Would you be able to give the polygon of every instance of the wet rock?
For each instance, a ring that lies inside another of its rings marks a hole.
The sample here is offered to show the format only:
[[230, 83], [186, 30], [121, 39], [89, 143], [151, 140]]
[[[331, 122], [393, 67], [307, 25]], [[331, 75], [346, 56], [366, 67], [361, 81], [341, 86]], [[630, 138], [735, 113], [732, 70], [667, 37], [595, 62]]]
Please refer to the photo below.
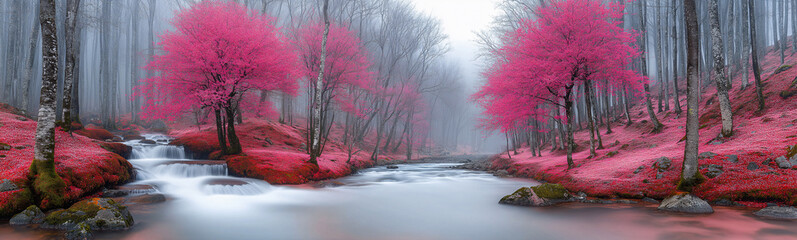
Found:
[[701, 159], [707, 159], [712, 158], [716, 156], [717, 156], [717, 154], [712, 152], [703, 152], [699, 154], [698, 153], [698, 158]]
[[760, 217], [775, 219], [790, 220], [797, 220], [797, 208], [789, 206], [785, 207], [775, 206], [769, 206], [765, 208], [755, 212], [753, 214]]
[[509, 175], [508, 171], [501, 169], [503, 170], [499, 170], [494, 173], [494, 175], [500, 177], [504, 177], [508, 175]]
[[122, 142], [124, 141], [122, 137], [118, 136], [114, 136], [111, 140], [113, 142]]
[[91, 231], [115, 231], [127, 229], [133, 225], [134, 221], [131, 215], [125, 206], [120, 205], [111, 199], [105, 198], [91, 198], [74, 204], [68, 209], [57, 210], [47, 214], [41, 227], [48, 229], [57, 229], [69, 231], [80, 228], [81, 223], [87, 225]]
[[571, 200], [570, 194], [560, 184], [549, 184], [548, 183], [530, 187], [523, 187], [517, 190], [513, 193], [502, 198], [499, 203], [504, 204], [539, 207], [553, 205], [557, 203], [569, 201]]
[[737, 155], [727, 155], [727, 159], [726, 157], [725, 161], [733, 163], [737, 163], [739, 159]]
[[777, 162], [778, 167], [784, 169], [788, 169], [792, 167], [792, 165], [790, 161], [784, 156], [781, 156], [775, 159], [776, 164]]
[[144, 140], [140, 140], [139, 143], [144, 144], [156, 144], [156, 141], [148, 139], [142, 139]]
[[45, 215], [37, 206], [31, 205], [26, 209], [18, 214], [14, 215], [9, 221], [9, 224], [14, 225], [19, 225], [38, 224], [43, 222]]
[[544, 199], [539, 197], [531, 188], [527, 187], [522, 187], [513, 193], [502, 198], [499, 202], [501, 204], [505, 204], [523, 206], [530, 206], [537, 207], [548, 206], [553, 205], [553, 203]]
[[662, 158], [658, 158], [654, 164], [654, 167], [656, 167], [660, 173], [670, 168], [672, 161], [667, 157], [660, 157]]
[[646, 166], [642, 165], [643, 166], [640, 166], [632, 173], [636, 174], [646, 169]]
[[752, 162], [747, 165], [747, 169], [752, 171], [755, 170], [760, 169], [760, 166], [757, 164], [753, 162]]
[[398, 169], [399, 167], [395, 165], [389, 165], [385, 167], [388, 169]]
[[661, 203], [657, 200], [649, 197], [646, 197], [642, 199], [642, 201], [650, 203], [654, 203], [656, 204]]
[[743, 206], [743, 205], [738, 203], [738, 202], [733, 201], [723, 198], [712, 202], [712, 204], [720, 206]]
[[337, 187], [346, 185], [344, 183], [337, 181], [320, 181], [313, 184], [313, 187], [318, 188]]
[[105, 189], [107, 190], [103, 190], [103, 191], [101, 194], [102, 197], [111, 198], [123, 197], [128, 195], [129, 193], [129, 191], [116, 189]]
[[4, 179], [0, 180], [0, 192], [11, 191], [20, 189], [19, 188], [19, 187], [8, 179]]
[[714, 178], [720, 176], [723, 172], [723, 167], [719, 165], [713, 164], [709, 164], [707, 168], [707, 171], [705, 175], [709, 178]]
[[66, 232], [64, 237], [68, 240], [88, 240], [93, 239], [91, 228], [89, 225], [83, 222], [79, 224], [74, 228]]
[[128, 197], [123, 201], [127, 204], [152, 204], [164, 202], [168, 199], [162, 194], [154, 193], [151, 194], [145, 194]]
[[663, 200], [661, 204], [658, 208], [659, 210], [672, 212], [693, 213], [712, 213], [714, 212], [711, 206], [705, 201], [691, 194], [687, 193], [682, 193], [674, 195]]
[[616, 200], [615, 203], [622, 204], [636, 204], [637, 202], [632, 200], [624, 199], [619, 199], [621, 200]]

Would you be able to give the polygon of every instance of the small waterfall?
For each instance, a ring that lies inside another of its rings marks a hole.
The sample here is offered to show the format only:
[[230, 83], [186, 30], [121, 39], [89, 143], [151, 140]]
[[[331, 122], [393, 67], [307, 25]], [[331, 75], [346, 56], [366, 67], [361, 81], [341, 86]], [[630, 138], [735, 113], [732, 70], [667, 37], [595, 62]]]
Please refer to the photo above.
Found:
[[186, 159], [186, 154], [184, 149], [182, 146], [162, 145], [159, 144], [155, 145], [142, 145], [134, 145], [133, 150], [131, 154], [130, 159]]
[[133, 147], [130, 161], [137, 169], [137, 181], [131, 184], [141, 184], [153, 186], [161, 193], [173, 195], [174, 197], [190, 199], [216, 195], [257, 195], [269, 192], [271, 187], [268, 183], [258, 180], [233, 177], [228, 177], [228, 169], [225, 161], [198, 160], [188, 159], [184, 148], [180, 146], [165, 145], [171, 140], [168, 136], [154, 135], [142, 135], [147, 139], [156, 143], [143, 143], [139, 140], [132, 140], [124, 143]]
[[148, 172], [156, 176], [173, 177], [184, 177], [188, 178], [192, 177], [209, 176], [227, 176], [227, 166], [222, 164], [196, 164], [176, 163], [171, 164], [164, 164], [156, 166]]

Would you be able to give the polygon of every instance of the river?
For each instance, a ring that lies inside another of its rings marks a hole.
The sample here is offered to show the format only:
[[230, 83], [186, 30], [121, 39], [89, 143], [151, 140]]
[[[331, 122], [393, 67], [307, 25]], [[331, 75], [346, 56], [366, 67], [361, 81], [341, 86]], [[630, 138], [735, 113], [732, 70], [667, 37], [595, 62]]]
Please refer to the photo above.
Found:
[[[518, 207], [498, 204], [498, 199], [520, 187], [539, 184], [527, 179], [498, 178], [484, 172], [452, 169], [457, 163], [400, 164], [397, 169], [388, 169], [384, 166], [365, 169], [354, 175], [332, 181], [330, 186], [319, 188], [309, 185], [273, 186], [263, 181], [227, 176], [227, 169], [223, 162], [186, 159], [186, 153], [179, 147], [164, 144], [169, 140], [162, 136], [148, 135], [149, 139], [160, 140], [159, 144], [142, 144], [137, 141], [126, 142], [135, 148], [130, 161], [138, 169], [137, 179], [125, 187], [135, 189], [132, 195], [163, 194], [168, 200], [160, 203], [137, 203], [132, 201], [128, 204], [136, 222], [133, 228], [126, 232], [94, 234], [97, 239], [349, 239], [439, 239], [443, 240], [484, 239], [698, 239], [712, 238], [733, 239], [791, 239], [797, 236], [794, 222], [761, 220], [753, 216], [750, 209], [717, 207], [713, 215], [690, 215], [659, 212], [654, 204], [614, 204], [610, 205], [571, 203], [545, 208]], [[0, 239], [49, 239], [61, 235], [57, 233], [12, 228], [5, 224], [0, 226]]]

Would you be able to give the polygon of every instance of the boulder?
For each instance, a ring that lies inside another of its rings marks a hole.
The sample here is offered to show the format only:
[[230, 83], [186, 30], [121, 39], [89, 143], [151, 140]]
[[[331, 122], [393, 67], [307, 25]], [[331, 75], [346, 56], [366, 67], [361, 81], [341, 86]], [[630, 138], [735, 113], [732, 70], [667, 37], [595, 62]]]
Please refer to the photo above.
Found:
[[660, 173], [670, 168], [672, 161], [667, 157], [660, 157], [662, 158], [658, 158], [654, 164], [654, 167], [656, 167]]
[[714, 178], [720, 176], [723, 172], [723, 167], [719, 165], [713, 164], [709, 164], [707, 168], [706, 177], [710, 178]]
[[398, 169], [399, 167], [395, 165], [389, 165], [385, 167], [388, 169]]
[[669, 197], [663, 200], [661, 204], [658, 208], [659, 210], [672, 212], [693, 213], [712, 213], [714, 212], [711, 206], [705, 201], [691, 194], [687, 193], [681, 193]]
[[778, 167], [784, 169], [788, 169], [792, 167], [792, 163], [784, 156], [781, 156], [775, 159], [776, 164], [777, 162]]
[[114, 200], [106, 198], [91, 198], [74, 204], [68, 209], [57, 210], [47, 214], [41, 227], [48, 229], [56, 229], [69, 231], [81, 228], [82, 223], [87, 225], [91, 231], [115, 231], [127, 229], [133, 225], [134, 221], [131, 215], [125, 206], [118, 204]]
[[32, 205], [20, 213], [15, 215], [9, 220], [9, 224], [14, 225], [19, 225], [38, 224], [43, 222], [45, 215], [37, 206]]
[[640, 172], [645, 170], [646, 167], [643, 165], [641, 166], [640, 166], [632, 173], [636, 174]]
[[5, 179], [1, 179], [0, 182], [0, 192], [11, 191], [19, 189], [19, 187], [15, 184], [9, 180]]
[[698, 155], [699, 160], [700, 159], [707, 159], [712, 158], [716, 156], [717, 156], [717, 154], [712, 152], [703, 152]]
[[765, 218], [777, 219], [788, 220], [797, 220], [797, 208], [789, 206], [785, 207], [775, 206], [769, 206], [753, 213], [754, 215]]
[[759, 169], [760, 168], [759, 165], [753, 162], [752, 162], [747, 165], [747, 169], [752, 171], [755, 170]]
[[732, 163], [737, 163], [739, 159], [737, 155], [727, 155], [727, 158], [724, 160]]
[[65, 234], [65, 239], [70, 240], [88, 240], [93, 239], [91, 228], [88, 224], [84, 223], [79, 223], [76, 227], [72, 229], [67, 231]]
[[505, 204], [523, 206], [532, 206], [536, 207], [549, 206], [553, 204], [553, 203], [537, 196], [535, 192], [531, 188], [527, 187], [522, 187], [513, 193], [502, 198], [499, 202], [501, 204]]
[[140, 140], [139, 143], [144, 144], [156, 144], [156, 141], [149, 139], [142, 139], [144, 140]]
[[572, 197], [565, 188], [558, 184], [552, 184], [547, 183], [536, 186], [530, 187], [523, 187], [517, 190], [513, 193], [502, 198], [499, 203], [504, 204], [539, 207], [548, 206], [563, 202], [571, 201]]

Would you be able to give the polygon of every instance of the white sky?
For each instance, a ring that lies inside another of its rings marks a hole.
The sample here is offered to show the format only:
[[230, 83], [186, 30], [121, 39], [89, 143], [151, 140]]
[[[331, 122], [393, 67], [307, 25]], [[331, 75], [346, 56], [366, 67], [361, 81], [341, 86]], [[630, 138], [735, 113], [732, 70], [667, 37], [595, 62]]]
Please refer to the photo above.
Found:
[[475, 41], [476, 37], [474, 32], [486, 29], [496, 14], [495, 5], [496, 0], [409, 0], [414, 3], [417, 9], [421, 11], [432, 15], [440, 20], [444, 31], [448, 38], [450, 49], [447, 57], [453, 61], [458, 62], [463, 72], [464, 81], [468, 83], [469, 86], [472, 90], [480, 81], [480, 73], [481, 69], [480, 65], [475, 59], [478, 52], [478, 47]]

